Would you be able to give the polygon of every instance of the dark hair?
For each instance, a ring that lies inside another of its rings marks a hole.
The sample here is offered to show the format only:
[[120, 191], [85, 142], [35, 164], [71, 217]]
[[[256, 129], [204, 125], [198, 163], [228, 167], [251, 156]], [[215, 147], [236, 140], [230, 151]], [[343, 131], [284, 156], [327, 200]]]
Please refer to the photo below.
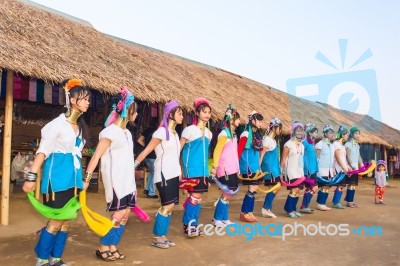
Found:
[[254, 125], [250, 122], [254, 121], [259, 120], [257, 121], [262, 121], [264, 119], [262, 115], [258, 113], [257, 113], [250, 115], [249, 119], [249, 123], [252, 127]]
[[225, 127], [230, 128], [231, 124], [231, 121], [234, 121], [241, 118], [240, 117], [239, 111], [238, 113], [237, 111], [233, 113], [233, 118], [231, 120], [227, 119], [226, 115], [224, 116], [225, 126]]
[[[69, 91], [70, 98], [76, 98], [77, 102], [83, 99], [88, 96], [91, 97], [91, 93], [89, 88], [84, 86], [76, 86], [72, 88]], [[82, 134], [83, 139], [87, 142], [89, 141], [89, 130], [82, 114], [78, 119], [77, 122], [79, 129], [79, 134]], [[64, 80], [62, 83], [63, 88], [69, 80]]]
[[196, 107], [195, 111], [196, 113], [202, 111], [203, 111], [207, 108], [209, 108], [211, 112], [211, 110], [212, 110], [210, 105], [206, 104], [201, 104], [197, 107]]
[[174, 120], [175, 113], [179, 110], [181, 110], [183, 113], [183, 108], [181, 106], [177, 106], [172, 109], [171, 110], [169, 114], [169, 118], [168, 116], [167, 119], [171, 119]]

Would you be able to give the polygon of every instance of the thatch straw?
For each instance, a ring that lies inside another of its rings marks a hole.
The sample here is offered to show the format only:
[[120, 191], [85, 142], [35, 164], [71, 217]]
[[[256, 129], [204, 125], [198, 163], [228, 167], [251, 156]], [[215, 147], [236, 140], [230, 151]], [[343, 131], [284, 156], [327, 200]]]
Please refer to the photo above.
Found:
[[[360, 120], [358, 115], [348, 115], [337, 110], [327, 112], [329, 108], [305, 101], [251, 80], [211, 67], [207, 67], [186, 61], [173, 56], [118, 41], [107, 36], [86, 25], [81, 24], [49, 12], [11, 0], [0, 0], [0, 68], [9, 69], [27, 76], [39, 78], [49, 82], [58, 83], [67, 78], [76, 77], [84, 80], [87, 85], [102, 92], [116, 93], [121, 84], [127, 86], [139, 99], [151, 102], [165, 102], [173, 98], [181, 103], [185, 109], [191, 110], [193, 100], [197, 97], [202, 96], [211, 99], [214, 119], [221, 119], [229, 102], [243, 115], [255, 110], [263, 114], [268, 122], [273, 117], [280, 117], [288, 134], [289, 125], [293, 120], [312, 121], [320, 126], [330, 123], [336, 126], [339, 122], [351, 125]], [[387, 146], [400, 144], [400, 132], [384, 125], [384, 131], [368, 132], [368, 123], [362, 123], [363, 141]]]

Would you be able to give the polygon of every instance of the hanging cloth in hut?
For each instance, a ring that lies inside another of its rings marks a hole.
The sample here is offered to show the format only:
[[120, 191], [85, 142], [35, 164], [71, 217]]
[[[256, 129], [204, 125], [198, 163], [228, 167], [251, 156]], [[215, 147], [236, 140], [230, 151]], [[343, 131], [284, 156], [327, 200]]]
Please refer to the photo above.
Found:
[[61, 105], [65, 105], [65, 94], [64, 90], [62, 86], [60, 86], [59, 89], [59, 104]]
[[59, 103], [59, 87], [61, 86], [57, 85], [53, 85], [52, 88], [52, 99], [51, 103], [54, 105], [58, 105]]
[[151, 105], [151, 117], [153, 118], [157, 118], [158, 116], [158, 105], [159, 104], [155, 103]]
[[42, 80], [37, 80], [37, 84], [36, 97], [36, 102], [40, 103], [44, 103], [44, 81]]
[[30, 81], [29, 77], [23, 76], [22, 77], [21, 98], [23, 100], [29, 100], [29, 81]]
[[29, 82], [29, 101], [31, 101], [35, 102], [36, 100], [37, 80], [35, 79], [31, 79]]
[[0, 80], [1, 78], [0, 96], [1, 98], [5, 98], [6, 92], [6, 71], [1, 71], [1, 75]]
[[17, 100], [19, 100], [21, 99], [22, 87], [22, 78], [18, 75], [14, 75], [13, 80], [13, 98]]
[[52, 86], [50, 84], [46, 83], [44, 85], [44, 102], [48, 104], [51, 104], [52, 102]]

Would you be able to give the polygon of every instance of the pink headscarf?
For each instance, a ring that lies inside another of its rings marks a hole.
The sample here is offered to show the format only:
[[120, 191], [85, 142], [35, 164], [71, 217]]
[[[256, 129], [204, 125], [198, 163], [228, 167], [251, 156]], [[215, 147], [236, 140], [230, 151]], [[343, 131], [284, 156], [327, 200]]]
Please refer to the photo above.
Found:
[[[202, 105], [203, 105], [207, 106], [211, 108], [210, 103], [206, 98], [202, 97], [195, 99], [194, 104], [194, 108], [196, 113], [198, 107]], [[198, 119], [197, 115], [196, 115], [193, 120], [193, 125], [197, 125], [198, 121]]]

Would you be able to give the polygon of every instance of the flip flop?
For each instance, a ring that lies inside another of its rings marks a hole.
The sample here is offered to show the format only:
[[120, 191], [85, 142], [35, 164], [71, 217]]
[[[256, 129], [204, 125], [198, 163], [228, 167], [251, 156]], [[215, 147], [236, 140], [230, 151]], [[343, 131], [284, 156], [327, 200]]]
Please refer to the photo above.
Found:
[[175, 247], [176, 246], [176, 242], [175, 244], [172, 240], [168, 240], [168, 239], [164, 241], [169, 247]]
[[168, 249], [170, 247], [165, 241], [155, 242], [157, 241], [152, 241], [150, 244], [151, 246], [156, 247], [162, 249]]

